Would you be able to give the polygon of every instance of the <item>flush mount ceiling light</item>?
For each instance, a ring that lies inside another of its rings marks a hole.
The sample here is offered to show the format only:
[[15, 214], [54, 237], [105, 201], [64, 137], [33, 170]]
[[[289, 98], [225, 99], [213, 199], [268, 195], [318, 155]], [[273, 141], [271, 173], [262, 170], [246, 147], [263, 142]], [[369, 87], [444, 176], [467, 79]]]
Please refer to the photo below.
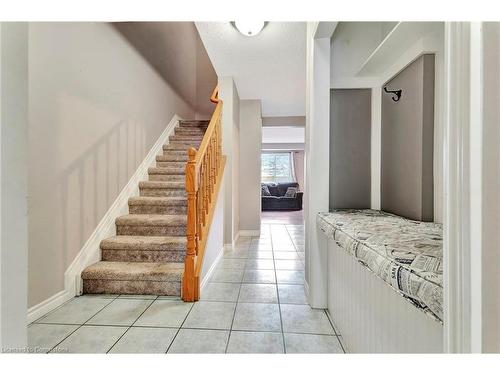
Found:
[[232, 22], [233, 26], [242, 34], [246, 36], [254, 36], [261, 32], [264, 27], [267, 23], [263, 21], [234, 21], [236, 22]]

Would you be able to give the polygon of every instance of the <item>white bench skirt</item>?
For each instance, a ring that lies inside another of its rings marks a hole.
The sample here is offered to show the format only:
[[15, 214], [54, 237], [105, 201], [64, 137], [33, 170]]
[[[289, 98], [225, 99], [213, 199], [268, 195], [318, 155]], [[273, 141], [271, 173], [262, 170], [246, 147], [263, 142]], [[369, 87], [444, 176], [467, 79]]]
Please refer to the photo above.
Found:
[[354, 353], [439, 353], [443, 352], [443, 327], [441, 322], [432, 318], [414, 306], [368, 269], [360, 264], [354, 257], [338, 246], [334, 240], [329, 237], [328, 242], [328, 309], [330, 314], [347, 352]]

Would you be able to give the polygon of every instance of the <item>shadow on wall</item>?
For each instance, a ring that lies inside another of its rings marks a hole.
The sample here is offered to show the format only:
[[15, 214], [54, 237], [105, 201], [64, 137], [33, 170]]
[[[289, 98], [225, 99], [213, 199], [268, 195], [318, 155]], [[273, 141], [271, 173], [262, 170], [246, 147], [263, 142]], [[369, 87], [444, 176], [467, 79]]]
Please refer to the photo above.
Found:
[[[32, 283], [40, 282], [42, 278], [48, 278], [63, 287], [63, 274], [97, 226], [102, 218], [142, 161], [148, 150], [148, 140], [157, 138], [157, 134], [152, 134], [154, 129], [145, 127], [138, 122], [121, 120], [114, 125], [86, 150], [74, 150], [82, 144], [77, 139], [86, 136], [75, 129], [74, 144], [70, 149], [64, 147], [63, 140], [69, 137], [63, 133], [72, 130], [70, 126], [64, 131], [53, 132], [54, 136], [49, 143], [44, 144], [49, 158], [39, 162], [32, 158], [34, 178], [37, 184], [31, 188], [30, 196], [29, 237], [32, 242], [29, 247], [33, 249], [29, 274]], [[50, 274], [30, 271], [40, 263], [57, 264], [49, 267], [54, 271]], [[74, 158], [59, 174], [60, 165]], [[54, 168], [47, 167], [50, 163]], [[40, 178], [41, 173], [46, 176]]]

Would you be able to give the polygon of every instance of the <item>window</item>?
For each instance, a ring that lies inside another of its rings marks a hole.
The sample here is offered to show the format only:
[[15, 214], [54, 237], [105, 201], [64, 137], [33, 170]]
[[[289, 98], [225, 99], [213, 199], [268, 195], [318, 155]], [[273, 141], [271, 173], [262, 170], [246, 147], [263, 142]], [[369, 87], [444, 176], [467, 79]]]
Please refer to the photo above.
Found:
[[273, 182], [277, 183], [282, 182], [293, 182], [292, 172], [293, 174], [292, 168], [293, 169], [291, 158], [291, 153], [261, 153], [261, 176], [262, 182]]

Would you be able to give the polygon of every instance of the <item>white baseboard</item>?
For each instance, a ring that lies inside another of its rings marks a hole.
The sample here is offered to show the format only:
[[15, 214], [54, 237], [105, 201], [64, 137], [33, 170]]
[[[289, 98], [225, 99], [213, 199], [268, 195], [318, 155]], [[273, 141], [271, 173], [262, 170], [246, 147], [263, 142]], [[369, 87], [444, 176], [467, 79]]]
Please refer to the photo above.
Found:
[[73, 297], [74, 297], [74, 294], [69, 292], [66, 290], [62, 290], [49, 298], [34, 306], [28, 309], [28, 315], [27, 320], [29, 324], [40, 318], [46, 314], [64, 303]]
[[307, 281], [308, 280], [304, 280], [304, 288], [306, 300], [308, 303], [309, 304], [310, 304], [309, 297], [310, 299], [310, 294], [309, 285]]
[[203, 278], [200, 284], [200, 295], [208, 282], [208, 281], [212, 275], [212, 274], [220, 261], [222, 259], [225, 247], [225, 244], [220, 250], [216, 258], [209, 269], [206, 274]]
[[260, 230], [241, 230], [239, 232], [239, 236], [237, 237], [260, 237]]
[[88, 266], [99, 261], [101, 257], [100, 248], [100, 242], [106, 238], [116, 235], [115, 219], [119, 216], [128, 214], [128, 198], [139, 194], [139, 190], [138, 185], [140, 181], [147, 180], [148, 174], [148, 168], [154, 164], [156, 160], [156, 155], [161, 154], [163, 145], [168, 143], [169, 137], [173, 132], [178, 123], [182, 118], [175, 114], [158, 139], [108, 210], [66, 271], [64, 277], [64, 290], [58, 293], [28, 310], [28, 322], [31, 317], [42, 316], [47, 312], [75, 296], [81, 294], [82, 288], [81, 272]]

